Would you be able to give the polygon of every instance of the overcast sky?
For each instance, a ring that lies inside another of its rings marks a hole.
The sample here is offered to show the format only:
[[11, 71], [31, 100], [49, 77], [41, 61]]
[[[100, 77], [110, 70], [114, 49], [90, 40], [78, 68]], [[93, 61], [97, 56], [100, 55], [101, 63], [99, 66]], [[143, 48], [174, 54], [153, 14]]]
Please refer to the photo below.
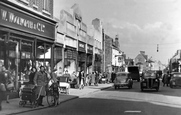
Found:
[[[145, 51], [148, 56], [155, 60], [159, 60], [163, 63], [167, 63], [169, 58], [173, 56], [177, 49], [181, 49], [181, 0], [58, 0], [59, 3], [54, 4], [54, 6], [59, 8], [66, 9], [70, 8], [73, 4], [77, 3], [79, 6], [82, 13], [83, 21], [88, 25], [90, 25], [92, 19], [97, 18], [101, 19], [104, 27], [107, 34], [114, 38], [117, 33], [119, 35], [121, 50], [124, 51], [127, 56], [131, 58], [135, 58], [140, 51]], [[159, 52], [157, 52], [157, 44], [159, 44]], [[60, 12], [54, 12], [58, 14]]]

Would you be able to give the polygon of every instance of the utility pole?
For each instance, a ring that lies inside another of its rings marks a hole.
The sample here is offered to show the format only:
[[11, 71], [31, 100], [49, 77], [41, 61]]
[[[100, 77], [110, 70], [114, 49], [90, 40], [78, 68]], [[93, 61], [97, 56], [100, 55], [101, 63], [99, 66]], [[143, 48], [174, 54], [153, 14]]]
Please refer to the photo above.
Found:
[[104, 47], [103, 45], [104, 53], [104, 73], [106, 70], [106, 64], [105, 61], [106, 63], [105, 57], [105, 53], [106, 55], [105, 50], [106, 50], [105, 47], [105, 32], [103, 28], [103, 39]]

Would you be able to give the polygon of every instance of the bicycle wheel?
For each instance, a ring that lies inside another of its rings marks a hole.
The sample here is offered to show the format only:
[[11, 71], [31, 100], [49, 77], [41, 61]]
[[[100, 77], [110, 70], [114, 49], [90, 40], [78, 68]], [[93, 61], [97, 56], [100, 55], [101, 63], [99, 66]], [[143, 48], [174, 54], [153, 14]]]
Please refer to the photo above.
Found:
[[53, 106], [55, 102], [54, 103], [55, 99], [53, 93], [53, 92], [54, 91], [50, 90], [48, 91], [47, 92], [47, 102], [49, 106]]

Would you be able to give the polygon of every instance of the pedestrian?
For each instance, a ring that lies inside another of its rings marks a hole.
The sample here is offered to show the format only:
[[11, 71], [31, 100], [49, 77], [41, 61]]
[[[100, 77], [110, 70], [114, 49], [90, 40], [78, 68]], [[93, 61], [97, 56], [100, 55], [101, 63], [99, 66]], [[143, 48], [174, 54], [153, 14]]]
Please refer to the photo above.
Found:
[[95, 77], [95, 86], [98, 86], [99, 76], [98, 70], [97, 72], [96, 70]]
[[87, 74], [87, 85], [90, 86], [91, 84], [91, 73]]
[[11, 91], [14, 87], [13, 82], [11, 78], [10, 74], [6, 69], [4, 65], [2, 67], [2, 72], [4, 75], [5, 79], [5, 83], [6, 93], [5, 91], [6, 99], [6, 103], [9, 103], [9, 95]]
[[113, 84], [113, 81], [114, 71], [112, 71], [111, 74], [111, 81]]
[[113, 84], [116, 77], [116, 73], [114, 72], [113, 71], [113, 77], [112, 82]]
[[6, 81], [4, 74], [2, 70], [2, 66], [0, 69], [0, 112], [2, 109], [2, 101], [3, 101], [6, 89], [5, 87]]
[[96, 73], [92, 72], [91, 77], [91, 86], [93, 84], [94, 86], [95, 82], [95, 74]]
[[167, 85], [168, 87], [168, 75], [166, 73], [163, 75], [162, 84], [163, 82], [163, 86]]
[[52, 81], [50, 85], [49, 83], [49, 87], [53, 89], [54, 95], [56, 98], [54, 98], [54, 102], [53, 105], [55, 106], [59, 105], [58, 101], [59, 95], [59, 89], [57, 88], [60, 88], [58, 79], [57, 78], [57, 69], [54, 69], [51, 73], [50, 78], [51, 76], [50, 80], [51, 79], [50, 81]]
[[31, 72], [29, 76], [29, 84], [33, 84], [34, 86], [34, 78], [37, 71], [37, 70], [34, 66], [31, 70]]
[[63, 76], [68, 78], [68, 80], [69, 80], [71, 76], [70, 75], [68, 71], [69, 70], [65, 70], [65, 72]]
[[54, 69], [51, 74], [51, 79], [55, 82], [53, 83], [58, 83], [57, 74], [57, 69]]
[[74, 71], [71, 75], [69, 82], [70, 80], [70, 84], [71, 88], [75, 88], [75, 86], [77, 83], [76, 76], [76, 72]]
[[84, 71], [80, 71], [79, 74], [79, 88], [80, 90], [84, 88], [83, 82], [84, 76]]
[[40, 71], [36, 72], [34, 79], [34, 83], [36, 87], [37, 85], [36, 95], [39, 96], [38, 101], [38, 105], [41, 106], [45, 106], [41, 103], [43, 103], [43, 96], [44, 98], [46, 94], [46, 90], [45, 87], [47, 86], [48, 82], [47, 72], [46, 74], [45, 71], [45, 67], [44, 66], [40, 66]]

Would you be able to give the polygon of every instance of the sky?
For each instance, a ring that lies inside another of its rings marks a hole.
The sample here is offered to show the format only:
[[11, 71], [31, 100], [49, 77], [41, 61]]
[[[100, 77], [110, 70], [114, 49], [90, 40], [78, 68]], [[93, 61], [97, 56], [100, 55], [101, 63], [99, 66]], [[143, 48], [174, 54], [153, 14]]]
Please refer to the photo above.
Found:
[[[68, 9], [75, 4], [78, 4], [82, 14], [83, 22], [87, 24], [88, 26], [91, 25], [91, 21], [96, 18], [102, 19], [102, 23], [106, 33], [113, 38], [118, 34], [120, 43], [120, 49], [130, 58], [135, 58], [141, 51], [145, 51], [146, 55], [154, 60], [160, 61], [164, 64], [167, 64], [169, 59], [173, 56], [178, 49], [181, 49], [181, 0], [56, 0], [56, 4], [54, 4], [54, 8], [64, 9]], [[59, 11], [53, 12], [58, 15]], [[157, 43], [159, 51], [157, 53]]]

